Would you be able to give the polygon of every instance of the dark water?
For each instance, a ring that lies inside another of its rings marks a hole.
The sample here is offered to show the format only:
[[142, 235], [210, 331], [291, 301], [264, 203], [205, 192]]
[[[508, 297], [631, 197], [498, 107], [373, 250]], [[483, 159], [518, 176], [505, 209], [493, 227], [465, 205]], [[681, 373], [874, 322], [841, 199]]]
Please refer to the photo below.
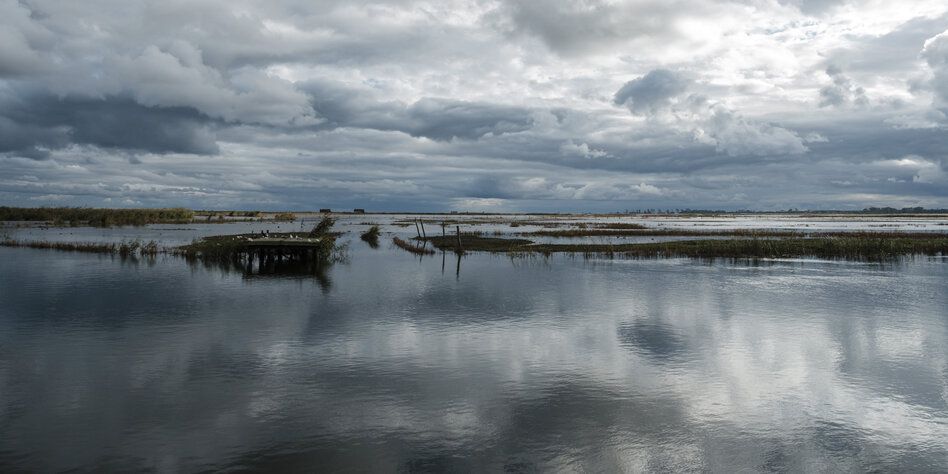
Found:
[[421, 259], [383, 245], [376, 251], [355, 241], [347, 264], [338, 264], [318, 277], [254, 276], [188, 264], [170, 257], [138, 262], [91, 255], [0, 247], [0, 471], [120, 470], [461, 471], [761, 471], [948, 471], [948, 262], [923, 259], [890, 265], [794, 261], [758, 265], [667, 260], [652, 261], [520, 260], [473, 255], [458, 263], [452, 255]]

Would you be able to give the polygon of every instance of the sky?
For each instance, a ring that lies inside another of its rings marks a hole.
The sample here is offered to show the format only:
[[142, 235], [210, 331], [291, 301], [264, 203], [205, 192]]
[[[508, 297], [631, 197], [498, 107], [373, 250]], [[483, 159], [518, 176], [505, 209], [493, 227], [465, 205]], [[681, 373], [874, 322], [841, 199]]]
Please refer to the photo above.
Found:
[[948, 2], [936, 1], [749, 0], [743, 1], [671, 0], [390, 1], [98, 0], [0, 0], [0, 205], [295, 210], [363, 208], [382, 211], [514, 211], [611, 212], [641, 209], [860, 209], [872, 206], [948, 208]]

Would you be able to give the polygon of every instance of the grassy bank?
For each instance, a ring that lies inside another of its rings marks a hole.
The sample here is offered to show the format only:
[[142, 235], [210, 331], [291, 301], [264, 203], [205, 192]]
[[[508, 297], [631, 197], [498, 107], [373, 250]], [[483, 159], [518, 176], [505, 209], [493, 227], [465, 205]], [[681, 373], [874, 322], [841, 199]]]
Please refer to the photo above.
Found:
[[[831, 259], [880, 260], [910, 255], [948, 255], [948, 236], [917, 238], [907, 237], [883, 238], [853, 237], [831, 237], [760, 239], [751, 238], [716, 240], [697, 240], [636, 244], [536, 244], [528, 240], [520, 239], [490, 238], [471, 235], [461, 235], [461, 248], [465, 251], [476, 251], [510, 253], [536, 253], [545, 254], [562, 253], [649, 258], [672, 257], [713, 258], [786, 258], [811, 257]], [[456, 236], [428, 238], [430, 242], [439, 249], [453, 251], [459, 250]]]
[[0, 207], [0, 221], [37, 221], [48, 222], [54, 225], [72, 226], [87, 225], [97, 227], [126, 226], [138, 226], [157, 223], [190, 223], [194, 215], [191, 210], [182, 208], [154, 209], [106, 209], [62, 207], [58, 208], [24, 208]]

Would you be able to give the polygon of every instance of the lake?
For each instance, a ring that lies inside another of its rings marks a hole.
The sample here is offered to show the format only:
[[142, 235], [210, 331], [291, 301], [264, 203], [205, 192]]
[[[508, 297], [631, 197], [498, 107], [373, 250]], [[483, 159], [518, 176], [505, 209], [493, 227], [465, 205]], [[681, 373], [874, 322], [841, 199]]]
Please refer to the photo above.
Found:
[[[517, 258], [485, 254], [416, 256], [390, 246], [392, 234], [414, 235], [415, 227], [400, 227], [388, 216], [381, 245], [373, 250], [350, 231], [348, 257], [317, 275], [245, 274], [209, 265], [193, 265], [173, 256], [140, 259], [18, 248], [0, 248], [0, 471], [144, 471], [261, 470], [292, 471], [724, 471], [948, 471], [948, 259], [920, 257], [880, 263], [811, 260], [732, 261], [587, 259], [568, 256]], [[146, 238], [179, 245], [199, 236], [276, 227], [270, 222], [107, 229], [6, 229], [12, 237], [87, 241]], [[377, 216], [345, 218], [339, 227], [353, 232]], [[765, 227], [836, 224], [780, 222]]]

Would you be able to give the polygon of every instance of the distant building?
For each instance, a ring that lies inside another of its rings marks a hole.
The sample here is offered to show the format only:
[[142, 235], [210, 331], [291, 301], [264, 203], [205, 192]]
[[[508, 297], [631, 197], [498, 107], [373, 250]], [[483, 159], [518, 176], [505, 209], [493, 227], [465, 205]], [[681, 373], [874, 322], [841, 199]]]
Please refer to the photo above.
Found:
[[321, 213], [331, 213], [331, 209], [327, 208], [322, 208], [318, 211]]
[[361, 208], [355, 208], [353, 212], [356, 214], [365, 214], [365, 209]]

